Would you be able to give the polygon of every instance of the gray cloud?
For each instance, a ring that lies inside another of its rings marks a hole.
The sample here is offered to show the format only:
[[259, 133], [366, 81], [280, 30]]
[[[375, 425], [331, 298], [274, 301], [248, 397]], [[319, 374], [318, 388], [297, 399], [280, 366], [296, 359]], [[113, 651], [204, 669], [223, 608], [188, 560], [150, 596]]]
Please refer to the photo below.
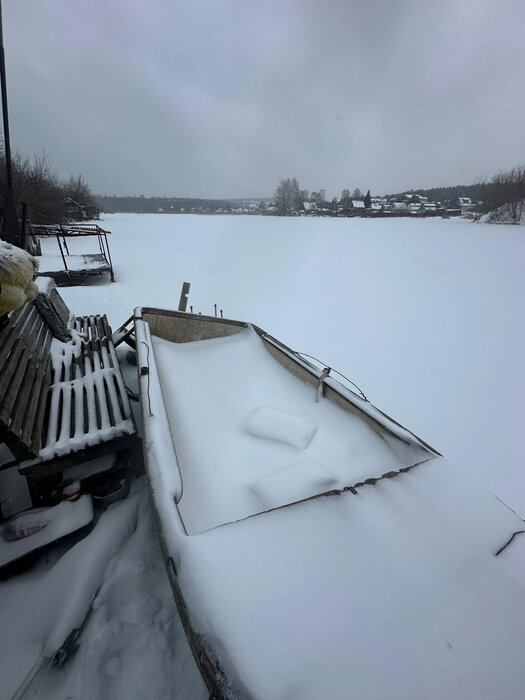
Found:
[[325, 188], [330, 195], [340, 194], [342, 187], [369, 189], [377, 193], [415, 186], [458, 184], [521, 162], [525, 149], [523, 76], [525, 5], [521, 0], [444, 0], [439, 4], [425, 0], [314, 1], [179, 0], [3, 0], [4, 27], [13, 146], [28, 155], [45, 149], [61, 175], [83, 172], [96, 192], [111, 194], [156, 194], [228, 197], [272, 195], [279, 177], [296, 175], [305, 189]]

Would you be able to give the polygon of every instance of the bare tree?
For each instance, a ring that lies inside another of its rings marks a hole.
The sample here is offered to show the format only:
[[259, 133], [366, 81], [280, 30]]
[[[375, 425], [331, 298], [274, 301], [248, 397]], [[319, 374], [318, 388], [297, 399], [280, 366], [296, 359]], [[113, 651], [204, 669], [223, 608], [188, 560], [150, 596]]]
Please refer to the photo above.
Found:
[[275, 194], [277, 211], [279, 215], [289, 215], [295, 210], [300, 208], [302, 203], [301, 196], [301, 192], [297, 178], [291, 178], [281, 179], [278, 186]]
[[487, 183], [487, 198], [491, 208], [497, 211], [493, 217], [494, 219], [501, 218], [507, 220], [514, 224], [519, 224], [523, 213], [525, 198], [525, 166], [518, 166], [506, 171], [501, 171], [492, 177], [489, 183]]
[[90, 188], [88, 184], [84, 179], [82, 175], [75, 176], [71, 175], [64, 185], [64, 192], [65, 196], [69, 197], [77, 203], [82, 206], [93, 204], [93, 196]]
[[[28, 214], [33, 223], [40, 223], [44, 224], [61, 223], [64, 219], [64, 199], [67, 195], [81, 206], [94, 206], [94, 201], [89, 186], [80, 174], [75, 177], [71, 176], [67, 182], [63, 183], [53, 171], [50, 165], [48, 157], [45, 152], [31, 159], [16, 152], [12, 158], [13, 188], [15, 197], [18, 207], [24, 201], [28, 207]], [[4, 157], [0, 155], [0, 182], [4, 176], [5, 171], [4, 162]]]

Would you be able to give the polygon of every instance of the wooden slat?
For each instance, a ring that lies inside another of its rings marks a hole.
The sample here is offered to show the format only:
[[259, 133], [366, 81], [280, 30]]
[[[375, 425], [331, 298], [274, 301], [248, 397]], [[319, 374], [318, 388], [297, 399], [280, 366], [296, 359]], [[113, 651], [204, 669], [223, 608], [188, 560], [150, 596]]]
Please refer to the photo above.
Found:
[[109, 341], [112, 337], [112, 333], [111, 328], [107, 319], [107, 318], [105, 314], [101, 316], [101, 319], [104, 330], [104, 334], [105, 336]]
[[5, 405], [9, 416], [9, 426], [12, 433], [21, 437], [21, 431], [24, 420], [24, 416], [27, 411], [34, 381], [37, 376], [38, 362], [35, 357], [29, 356], [28, 362], [23, 370], [23, 380], [20, 384], [16, 392], [11, 393], [8, 401]]
[[49, 328], [44, 328], [44, 334], [40, 344], [29, 363], [29, 369], [24, 378], [24, 382], [22, 387], [18, 394], [11, 421], [11, 429], [14, 434], [21, 436], [22, 441], [25, 432], [22, 427], [27, 423], [28, 416], [35, 417], [39, 398], [42, 388], [47, 392], [49, 385], [49, 381], [47, 369], [50, 363], [49, 351], [52, 339], [52, 334]]
[[8, 330], [2, 340], [2, 344], [0, 348], [0, 364], [1, 372], [3, 372], [6, 361], [14, 344], [19, 340], [20, 334], [18, 327], [15, 325], [15, 321], [10, 318], [9, 323]]
[[[0, 379], [0, 388], [1, 406], [0, 415], [3, 421], [7, 424], [10, 414], [13, 391], [17, 386], [13, 387], [13, 381], [17, 374], [17, 370], [21, 361], [25, 361], [26, 365], [29, 358], [29, 352], [21, 343], [14, 346], [15, 351], [11, 353], [6, 364], [3, 368], [2, 375]], [[10, 405], [9, 411], [6, 411], [6, 405]]]
[[52, 288], [49, 295], [50, 302], [62, 322], [66, 325], [69, 323], [70, 313], [68, 308], [63, 300], [57, 290]]
[[46, 369], [41, 363], [37, 368], [35, 377], [31, 386], [30, 399], [27, 404], [27, 410], [24, 412], [20, 411], [20, 415], [22, 420], [22, 426], [20, 427], [21, 435], [21, 441], [30, 446], [33, 429], [41, 394], [47, 395], [49, 384], [46, 380]]

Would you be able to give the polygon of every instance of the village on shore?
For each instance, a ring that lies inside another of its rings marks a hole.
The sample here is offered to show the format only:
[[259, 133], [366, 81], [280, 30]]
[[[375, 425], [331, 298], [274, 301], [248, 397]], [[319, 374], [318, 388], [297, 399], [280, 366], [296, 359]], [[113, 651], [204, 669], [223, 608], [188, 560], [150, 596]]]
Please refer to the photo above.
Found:
[[[365, 198], [334, 201], [305, 201], [288, 213], [293, 216], [362, 217], [377, 218], [382, 217], [456, 217], [465, 215], [477, 205], [470, 197], [460, 197], [453, 201], [429, 201], [428, 197], [418, 194], [407, 193], [396, 197], [369, 197], [369, 202]], [[233, 203], [232, 207], [220, 208], [213, 210], [206, 206], [195, 206], [188, 209], [181, 208], [180, 213], [249, 214], [274, 215], [279, 214], [275, 201], [247, 200]], [[174, 208], [170, 210], [159, 208], [158, 213], [179, 213]]]

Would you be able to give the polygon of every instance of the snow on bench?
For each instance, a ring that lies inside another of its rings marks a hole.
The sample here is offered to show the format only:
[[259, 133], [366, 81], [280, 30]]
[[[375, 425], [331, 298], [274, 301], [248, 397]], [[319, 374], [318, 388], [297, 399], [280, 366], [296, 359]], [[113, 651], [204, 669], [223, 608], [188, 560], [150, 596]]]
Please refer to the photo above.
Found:
[[10, 314], [6, 325], [0, 331], [0, 441], [6, 442], [20, 464], [19, 473], [37, 479], [58, 472], [76, 463], [92, 459], [128, 447], [137, 434], [129, 401], [112, 340], [111, 329], [104, 315], [73, 318], [52, 282], [40, 286], [41, 292], [35, 301]]

